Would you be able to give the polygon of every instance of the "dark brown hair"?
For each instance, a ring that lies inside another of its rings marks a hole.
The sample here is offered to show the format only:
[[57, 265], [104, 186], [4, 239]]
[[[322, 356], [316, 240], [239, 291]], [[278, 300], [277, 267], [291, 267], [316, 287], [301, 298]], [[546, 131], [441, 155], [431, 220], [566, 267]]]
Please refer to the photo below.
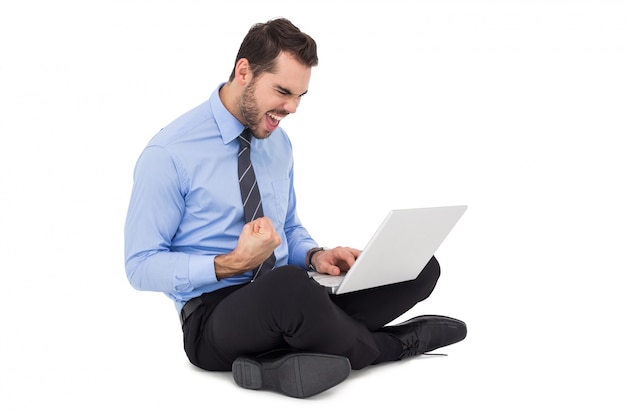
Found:
[[[240, 59], [245, 58], [249, 61], [253, 75], [257, 76], [265, 72], [272, 72], [275, 67], [275, 60], [280, 52], [287, 52], [293, 55], [301, 64], [311, 67], [318, 65], [317, 49], [316, 42], [308, 35], [302, 32], [286, 18], [277, 18], [264, 23], [259, 23], [252, 26], [241, 45], [235, 61], [235, 66]], [[234, 81], [235, 67], [230, 76], [230, 81]]]

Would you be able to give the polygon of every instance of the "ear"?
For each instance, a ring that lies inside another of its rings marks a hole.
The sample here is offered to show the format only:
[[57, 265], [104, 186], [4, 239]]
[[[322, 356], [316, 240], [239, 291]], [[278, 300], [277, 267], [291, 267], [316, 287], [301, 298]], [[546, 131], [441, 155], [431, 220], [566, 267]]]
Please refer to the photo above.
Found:
[[248, 83], [252, 79], [253, 75], [250, 66], [249, 62], [246, 58], [242, 58], [236, 63], [235, 70], [235, 79], [239, 84], [244, 85]]

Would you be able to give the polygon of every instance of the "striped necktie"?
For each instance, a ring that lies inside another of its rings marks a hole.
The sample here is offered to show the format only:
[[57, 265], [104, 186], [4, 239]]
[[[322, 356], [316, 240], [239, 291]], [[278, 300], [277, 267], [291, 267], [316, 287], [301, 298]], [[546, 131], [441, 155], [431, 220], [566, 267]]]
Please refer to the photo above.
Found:
[[[244, 212], [244, 216], [245, 224], [257, 218], [264, 216], [260, 193], [250, 158], [251, 148], [251, 131], [247, 127], [239, 136], [240, 148], [238, 156], [238, 172], [240, 188]], [[270, 257], [262, 264], [253, 270], [253, 280], [262, 274], [274, 268], [276, 259], [273, 252]]]

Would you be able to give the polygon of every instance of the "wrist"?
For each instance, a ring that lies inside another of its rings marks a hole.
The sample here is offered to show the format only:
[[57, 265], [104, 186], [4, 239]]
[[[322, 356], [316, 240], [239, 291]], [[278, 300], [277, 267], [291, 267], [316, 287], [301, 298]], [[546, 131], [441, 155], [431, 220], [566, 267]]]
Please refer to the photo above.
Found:
[[214, 257], [214, 266], [216, 278], [218, 281], [224, 278], [228, 278], [245, 272], [245, 269], [242, 265], [242, 263], [232, 251], [231, 253], [218, 255]]
[[314, 265], [314, 258], [316, 254], [323, 251], [329, 249], [325, 247], [316, 247], [311, 249], [310, 249], [306, 257], [306, 265], [309, 270], [317, 272], [317, 271]]

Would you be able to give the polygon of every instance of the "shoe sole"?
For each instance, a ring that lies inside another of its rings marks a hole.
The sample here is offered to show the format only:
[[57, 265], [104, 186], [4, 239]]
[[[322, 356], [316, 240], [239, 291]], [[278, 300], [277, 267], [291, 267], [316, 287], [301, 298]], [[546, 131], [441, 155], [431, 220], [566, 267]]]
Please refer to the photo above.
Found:
[[351, 367], [348, 359], [340, 356], [311, 353], [292, 353], [273, 360], [264, 360], [247, 356], [237, 358], [232, 365], [233, 378], [238, 385], [246, 389], [259, 390], [263, 389], [276, 391], [291, 397], [302, 398], [309, 397], [324, 391], [344, 381], [350, 375]]

